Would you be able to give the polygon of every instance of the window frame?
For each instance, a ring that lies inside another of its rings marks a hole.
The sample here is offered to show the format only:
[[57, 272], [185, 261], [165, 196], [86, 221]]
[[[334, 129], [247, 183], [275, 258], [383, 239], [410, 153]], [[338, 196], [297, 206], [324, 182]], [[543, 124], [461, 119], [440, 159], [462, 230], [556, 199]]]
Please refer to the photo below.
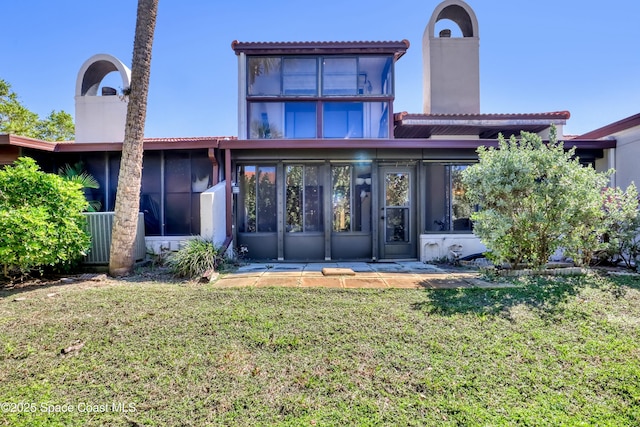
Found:
[[[392, 120], [390, 116], [394, 98], [394, 63], [392, 54], [375, 54], [348, 55], [247, 55], [245, 109], [247, 116], [247, 139], [308, 139], [343, 138], [345, 135], [325, 137], [326, 124], [324, 112], [325, 106], [333, 102], [346, 103], [360, 103], [362, 107], [362, 123], [356, 136], [350, 136], [355, 139], [388, 139], [392, 134], [389, 124]], [[324, 90], [325, 82], [325, 61], [335, 59], [355, 59], [354, 89], [352, 93], [326, 94]], [[315, 60], [315, 93], [285, 93], [285, 63], [289, 60], [301, 60]], [[299, 137], [286, 132], [289, 127], [287, 123], [286, 105], [300, 102], [315, 103], [315, 135]], [[252, 93], [251, 80], [253, 61], [262, 58], [278, 62], [279, 90], [266, 93]], [[271, 108], [266, 104], [282, 104], [280, 117], [275, 117], [278, 122], [279, 132], [260, 131], [260, 121], [254, 117], [256, 105], [264, 103], [263, 110]], [[374, 60], [379, 60], [380, 83], [376, 82], [373, 86], [367, 72], [362, 70], [361, 62], [372, 61], [370, 67], [375, 66]], [[379, 103], [380, 117], [376, 117], [375, 123], [371, 122], [373, 118], [372, 107], [366, 112], [368, 103], [374, 104]]]

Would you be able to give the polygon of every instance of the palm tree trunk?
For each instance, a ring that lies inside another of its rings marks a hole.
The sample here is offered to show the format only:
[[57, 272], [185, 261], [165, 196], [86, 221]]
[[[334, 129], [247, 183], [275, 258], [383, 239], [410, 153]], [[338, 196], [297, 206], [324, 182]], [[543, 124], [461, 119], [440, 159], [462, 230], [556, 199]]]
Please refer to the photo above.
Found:
[[146, 118], [147, 100], [152, 48], [157, 14], [158, 0], [138, 0], [137, 15], [133, 53], [130, 89], [125, 131], [116, 197], [115, 211], [110, 252], [109, 274], [113, 276], [119, 276], [130, 274], [134, 265], [134, 247], [139, 209], [143, 151], [144, 127]]

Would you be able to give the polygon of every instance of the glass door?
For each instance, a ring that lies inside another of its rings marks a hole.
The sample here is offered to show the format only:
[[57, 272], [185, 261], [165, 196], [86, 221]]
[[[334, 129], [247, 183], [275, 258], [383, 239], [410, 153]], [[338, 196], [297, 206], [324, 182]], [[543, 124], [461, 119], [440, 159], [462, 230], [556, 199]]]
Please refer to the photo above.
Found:
[[380, 167], [380, 189], [381, 193], [380, 202], [380, 259], [407, 259], [416, 257], [416, 246], [417, 236], [416, 232], [415, 209], [417, 202], [415, 198], [415, 167]]

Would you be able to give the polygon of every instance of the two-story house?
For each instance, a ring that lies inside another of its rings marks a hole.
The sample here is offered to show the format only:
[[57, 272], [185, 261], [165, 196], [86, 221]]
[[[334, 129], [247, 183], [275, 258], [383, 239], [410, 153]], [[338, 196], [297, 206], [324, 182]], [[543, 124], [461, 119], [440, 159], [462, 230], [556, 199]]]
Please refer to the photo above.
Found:
[[[499, 132], [508, 137], [526, 130], [547, 137], [551, 125], [557, 126], [559, 135], [569, 115], [567, 111], [535, 114], [481, 114], [479, 87], [479, 32], [477, 18], [468, 4], [458, 0], [446, 0], [436, 7], [423, 36], [423, 114], [410, 114], [394, 111], [395, 64], [409, 48], [409, 42], [357, 42], [231, 43], [239, 62], [238, 140], [221, 142], [220, 148], [230, 160], [226, 178], [235, 184], [232, 224], [235, 244], [245, 246], [252, 258], [287, 260], [342, 260], [429, 259], [447, 256], [452, 247], [464, 253], [481, 252], [484, 248], [472, 233], [471, 213], [477, 208], [466, 201], [460, 179], [462, 170], [477, 159], [476, 150], [480, 145], [496, 145]], [[582, 162], [606, 163], [603, 150], [616, 144], [574, 139]], [[441, 19], [455, 23], [460, 37], [451, 37], [451, 30], [434, 31]]]
[[[147, 243], [154, 250], [177, 248], [181, 240], [200, 234], [221, 243], [247, 248], [249, 259], [289, 261], [434, 259], [449, 255], [452, 248], [465, 255], [485, 249], [472, 232], [471, 213], [478, 208], [467, 201], [459, 178], [463, 169], [477, 160], [478, 146], [496, 146], [499, 132], [508, 137], [526, 130], [547, 137], [552, 124], [557, 127], [559, 136], [570, 114], [566, 111], [528, 114], [489, 114], [480, 112], [479, 55], [479, 25], [473, 10], [463, 0], [445, 0], [435, 8], [422, 37], [423, 73], [423, 112], [414, 114], [394, 110], [396, 73], [395, 64], [410, 48], [408, 40], [377, 42], [232, 42], [232, 48], [238, 59], [238, 137], [146, 139], [140, 210], [144, 212]], [[103, 202], [103, 210], [113, 209], [127, 102], [111, 90], [97, 91], [101, 81], [109, 72], [117, 71], [128, 88], [129, 71], [117, 58], [101, 54], [88, 59], [79, 71], [76, 87], [76, 141], [63, 143], [37, 141], [12, 135], [0, 135], [0, 161], [8, 162], [20, 155], [35, 157], [45, 170], [55, 172], [59, 166], [81, 160], [102, 185], [91, 197]], [[602, 139], [600, 133], [571, 139], [565, 146], [575, 146], [582, 161], [603, 170], [615, 165], [616, 138]], [[435, 29], [439, 21], [451, 22], [456, 31]]]

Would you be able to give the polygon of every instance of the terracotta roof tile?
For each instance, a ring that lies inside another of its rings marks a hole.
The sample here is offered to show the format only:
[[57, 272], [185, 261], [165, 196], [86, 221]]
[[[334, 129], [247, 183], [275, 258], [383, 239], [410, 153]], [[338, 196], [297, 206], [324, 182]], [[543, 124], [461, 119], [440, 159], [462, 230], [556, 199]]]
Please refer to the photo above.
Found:
[[152, 138], [144, 138], [144, 143], [183, 143], [190, 142], [188, 143], [199, 142], [205, 142], [221, 140], [230, 140], [238, 138], [234, 136], [212, 136], [210, 137], [174, 137]]

